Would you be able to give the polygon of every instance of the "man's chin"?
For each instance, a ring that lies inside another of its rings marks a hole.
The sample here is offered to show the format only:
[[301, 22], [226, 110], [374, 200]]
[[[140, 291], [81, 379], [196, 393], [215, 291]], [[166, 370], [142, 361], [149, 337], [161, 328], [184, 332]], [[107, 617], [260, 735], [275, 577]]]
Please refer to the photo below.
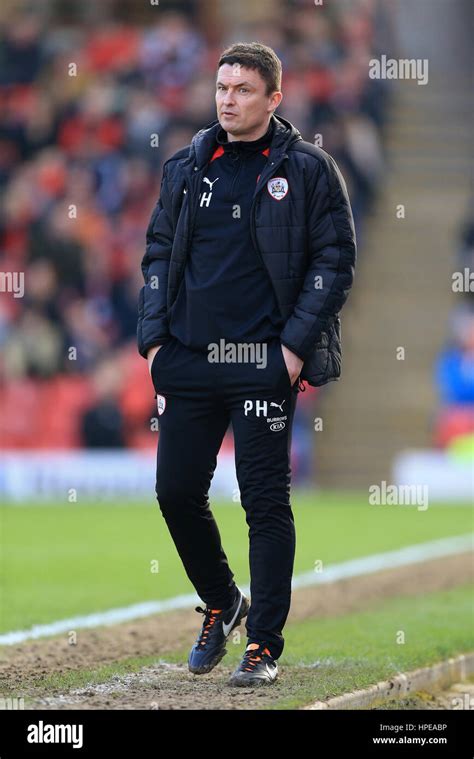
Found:
[[237, 117], [231, 117], [221, 116], [219, 120], [221, 125], [225, 130], [231, 134], [239, 134], [241, 131], [237, 122]]

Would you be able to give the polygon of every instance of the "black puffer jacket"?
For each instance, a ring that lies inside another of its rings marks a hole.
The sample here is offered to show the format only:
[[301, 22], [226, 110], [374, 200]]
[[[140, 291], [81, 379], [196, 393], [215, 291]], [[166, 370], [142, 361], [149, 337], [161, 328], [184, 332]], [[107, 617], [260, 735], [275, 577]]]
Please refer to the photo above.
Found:
[[[352, 213], [344, 180], [334, 160], [325, 151], [302, 139], [300, 132], [283, 117], [272, 115], [276, 122], [267, 163], [257, 183], [250, 218], [252, 240], [270, 278], [285, 324], [280, 336], [281, 341], [304, 361], [300, 377], [311, 385], [318, 386], [339, 378], [341, 373], [341, 327], [339, 314], [353, 283], [356, 258], [356, 244]], [[215, 148], [215, 136], [220, 123], [216, 120], [196, 133], [190, 145], [177, 152], [164, 163], [160, 197], [153, 211], [148, 228], [142, 267], [145, 284], [140, 292], [137, 334], [139, 353], [145, 357], [149, 348], [169, 339], [168, 317], [182, 278], [192, 238], [192, 226], [207, 165]], [[270, 179], [279, 177], [284, 181], [271, 186], [277, 193], [266, 189]]]

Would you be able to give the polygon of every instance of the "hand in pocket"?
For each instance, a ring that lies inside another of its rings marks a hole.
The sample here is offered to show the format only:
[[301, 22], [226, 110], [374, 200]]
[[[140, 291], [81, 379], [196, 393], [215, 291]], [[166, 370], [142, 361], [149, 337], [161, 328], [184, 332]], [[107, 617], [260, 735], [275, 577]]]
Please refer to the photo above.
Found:
[[280, 344], [281, 351], [282, 351], [284, 360], [288, 373], [291, 385], [292, 386], [300, 375], [304, 362], [295, 354], [291, 351], [284, 345]]
[[150, 375], [151, 377], [152, 371], [152, 367], [153, 361], [156, 355], [162, 346], [163, 345], [159, 345], [153, 347], [148, 350], [147, 355], [148, 367]]

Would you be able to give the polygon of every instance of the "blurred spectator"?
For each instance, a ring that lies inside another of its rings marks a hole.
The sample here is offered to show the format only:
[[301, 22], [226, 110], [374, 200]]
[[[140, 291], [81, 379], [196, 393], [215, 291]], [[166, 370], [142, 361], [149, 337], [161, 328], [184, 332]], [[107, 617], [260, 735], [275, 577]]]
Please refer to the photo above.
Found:
[[86, 409], [83, 415], [81, 423], [82, 442], [85, 448], [117, 448], [125, 446], [124, 423], [122, 412], [119, 403], [119, 396], [122, 380], [118, 362], [111, 359], [101, 361], [94, 371], [93, 378], [93, 391], [95, 396], [93, 404]]
[[438, 358], [436, 366], [436, 376], [442, 404], [474, 404], [474, 312], [462, 309], [453, 321], [453, 339], [450, 345], [444, 348]]
[[[471, 288], [470, 279], [474, 270], [474, 222], [470, 214], [463, 226], [461, 234], [461, 243], [457, 256], [457, 268], [469, 285], [467, 291], [455, 294], [461, 301], [451, 313], [449, 322], [450, 338], [440, 352], [435, 363], [434, 376], [438, 390], [441, 406], [435, 418], [434, 427], [434, 444], [459, 458], [473, 459], [474, 425], [474, 292]], [[469, 270], [467, 280], [464, 277], [465, 269]]]

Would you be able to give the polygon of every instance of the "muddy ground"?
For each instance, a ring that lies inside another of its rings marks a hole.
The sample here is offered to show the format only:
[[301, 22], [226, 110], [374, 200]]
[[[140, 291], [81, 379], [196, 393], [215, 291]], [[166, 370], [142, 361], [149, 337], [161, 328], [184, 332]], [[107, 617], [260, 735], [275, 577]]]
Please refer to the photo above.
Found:
[[[202, 623], [202, 615], [192, 610], [184, 610], [155, 616], [121, 625], [77, 631], [77, 645], [70, 645], [68, 635], [11, 646], [2, 647], [0, 654], [0, 696], [12, 695], [25, 697], [27, 708], [78, 709], [252, 709], [273, 704], [281, 697], [289, 697], [314, 676], [314, 666], [319, 665], [285, 668], [283, 654], [278, 681], [269, 688], [228, 688], [227, 680], [232, 670], [223, 660], [215, 670], [204, 676], [192, 675], [187, 669], [186, 660], [180, 665], [165, 662], [166, 655], [183, 647], [191, 647]], [[332, 617], [366, 609], [383, 599], [396, 595], [411, 596], [452, 588], [473, 579], [473, 566], [471, 553], [459, 555], [345, 580], [328, 585], [293, 591], [289, 623], [312, 617]], [[73, 671], [94, 671], [105, 665], [119, 662], [135, 656], [154, 656], [157, 661], [135, 673], [114, 676], [105, 683], [62, 691], [61, 687], [43, 683], [44, 678]], [[239, 630], [245, 635], [243, 624]]]

